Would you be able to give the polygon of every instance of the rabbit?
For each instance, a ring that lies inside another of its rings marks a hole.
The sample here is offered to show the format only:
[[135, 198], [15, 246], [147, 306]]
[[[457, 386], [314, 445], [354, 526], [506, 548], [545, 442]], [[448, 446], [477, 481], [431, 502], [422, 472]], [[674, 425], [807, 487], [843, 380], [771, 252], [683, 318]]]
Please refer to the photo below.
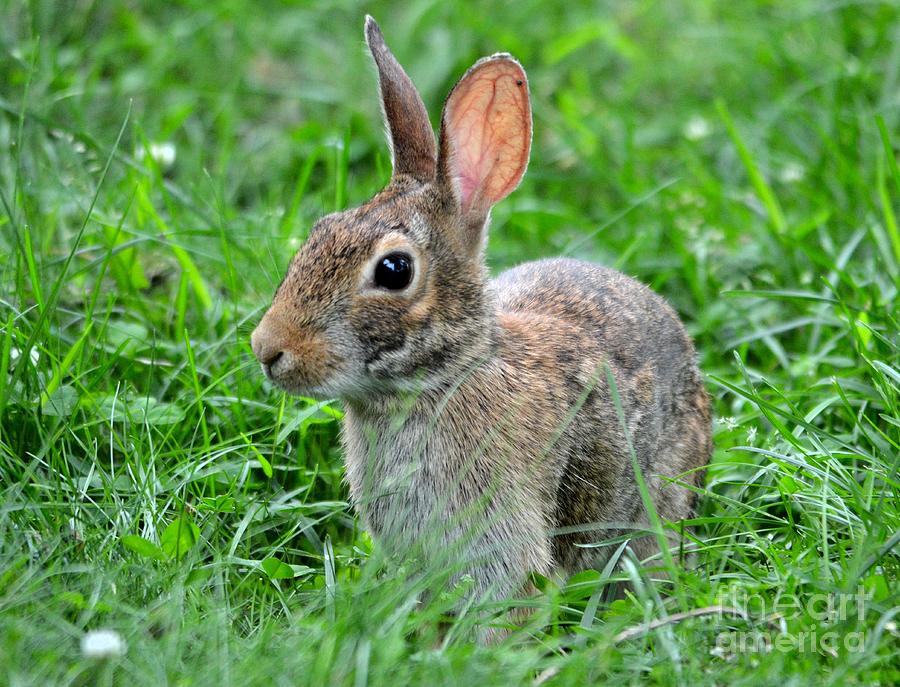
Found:
[[691, 516], [711, 449], [711, 411], [691, 340], [673, 309], [646, 286], [612, 269], [573, 259], [555, 258], [526, 263], [489, 279], [484, 254], [491, 208], [517, 188], [529, 161], [533, 124], [527, 77], [520, 63], [504, 52], [478, 60], [458, 81], [445, 100], [437, 143], [422, 98], [387, 46], [377, 22], [367, 16], [364, 34], [377, 70], [392, 163], [391, 182], [363, 206], [321, 217], [293, 258], [269, 308], [253, 332], [250, 345], [268, 379], [289, 393], [344, 402], [341, 438], [351, 500], [374, 541], [402, 552], [418, 547], [434, 561], [452, 560], [475, 594], [504, 599], [525, 593], [532, 571], [550, 577], [604, 564], [611, 547], [583, 546], [634, 532], [630, 547], [640, 559], [659, 552], [659, 539], [646, 534], [648, 519], [633, 464], [635, 458], [659, 517], [674, 522]]

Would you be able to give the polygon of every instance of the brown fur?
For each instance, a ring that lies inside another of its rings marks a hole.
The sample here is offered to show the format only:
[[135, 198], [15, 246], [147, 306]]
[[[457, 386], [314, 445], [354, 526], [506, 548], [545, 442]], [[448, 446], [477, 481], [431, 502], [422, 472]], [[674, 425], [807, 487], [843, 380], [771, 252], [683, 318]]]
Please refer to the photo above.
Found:
[[[628, 435], [660, 516], [671, 521], [691, 516], [694, 494], [663, 479], [677, 477], [698, 485], [711, 451], [709, 405], [690, 340], [672, 309], [646, 287], [616, 271], [574, 260], [556, 259], [524, 264], [489, 281], [481, 253], [490, 205], [510, 191], [524, 171], [531, 125], [524, 71], [506, 54], [485, 60], [526, 89], [523, 102], [514, 90], [498, 121], [518, 117], [521, 134], [503, 140], [509, 151], [486, 148], [497, 160], [470, 198], [457, 181], [465, 137], [442, 130], [439, 159], [423, 162], [425, 115], [409, 105], [419, 97], [369, 19], [366, 32], [376, 60], [395, 159], [394, 177], [388, 187], [365, 206], [321, 219], [294, 259], [251, 343], [270, 378], [288, 391], [345, 400], [343, 441], [350, 494], [367, 527], [384, 546], [411, 550], [473, 576], [477, 594], [509, 595], [521, 590], [530, 572], [574, 571], [603, 561], [608, 549], [576, 547], [647, 525], [624, 432], [616, 412], [606, 370], [611, 372], [621, 400]], [[403, 291], [385, 291], [372, 282], [372, 265], [387, 250], [404, 250], [414, 258], [414, 281]], [[631, 545], [641, 557], [655, 551], [655, 540], [636, 538]], [[496, 122], [490, 106], [484, 108], [488, 124]], [[397, 112], [418, 122], [396, 122]], [[408, 156], [407, 135], [417, 143]]]

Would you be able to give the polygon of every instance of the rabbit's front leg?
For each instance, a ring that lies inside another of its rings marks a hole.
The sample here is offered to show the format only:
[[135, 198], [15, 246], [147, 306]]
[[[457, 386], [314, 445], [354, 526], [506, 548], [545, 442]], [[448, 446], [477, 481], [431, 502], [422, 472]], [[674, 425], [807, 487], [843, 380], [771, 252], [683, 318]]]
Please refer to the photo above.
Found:
[[524, 508], [520, 497], [509, 500], [517, 503], [514, 511], [498, 508], [496, 504], [474, 519], [468, 532], [463, 533], [466, 564], [462, 572], [472, 578], [472, 593], [474, 597], [484, 599], [499, 599], [519, 596], [533, 590], [528, 580], [532, 571], [547, 576], [551, 574], [553, 569], [552, 545], [545, 519], [538, 508]]

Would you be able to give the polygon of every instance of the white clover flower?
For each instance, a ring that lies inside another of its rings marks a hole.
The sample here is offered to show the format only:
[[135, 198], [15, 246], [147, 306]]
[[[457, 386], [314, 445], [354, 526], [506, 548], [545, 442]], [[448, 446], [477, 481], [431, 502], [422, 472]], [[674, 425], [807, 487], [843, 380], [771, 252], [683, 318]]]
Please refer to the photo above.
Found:
[[174, 144], [170, 142], [153, 142], [148, 144], [147, 149], [142, 146], [136, 149], [135, 156], [141, 162], [148, 151], [150, 156], [160, 167], [165, 168], [171, 167], [175, 162], [177, 155], [177, 151]]
[[125, 654], [126, 649], [126, 643], [119, 633], [113, 630], [105, 629], [88, 631], [81, 639], [81, 649], [82, 655], [86, 658], [99, 659], [117, 657]]
[[784, 183], [792, 183], [800, 181], [805, 178], [806, 170], [802, 165], [796, 162], [789, 162], [781, 169], [778, 175], [779, 180]]
[[675, 226], [693, 242], [700, 239], [701, 231], [701, 225], [699, 221], [693, 218], [682, 216], [678, 216], [675, 220]]
[[699, 140], [708, 136], [711, 132], [711, 126], [707, 120], [701, 116], [695, 115], [686, 123], [683, 129], [683, 135], [689, 140]]
[[734, 417], [722, 417], [717, 419], [718, 423], [725, 426], [729, 430], [734, 430], [739, 425]]

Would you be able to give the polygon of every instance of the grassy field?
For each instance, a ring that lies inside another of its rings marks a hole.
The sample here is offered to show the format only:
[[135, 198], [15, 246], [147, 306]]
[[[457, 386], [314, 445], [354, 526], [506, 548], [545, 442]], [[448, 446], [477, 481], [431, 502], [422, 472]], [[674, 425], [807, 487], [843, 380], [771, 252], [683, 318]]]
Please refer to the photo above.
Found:
[[[254, 2], [247, 0], [165, 3], [0, 1], [0, 624], [0, 685], [419, 684], [891, 685], [900, 683], [900, 477], [900, 219], [900, 3], [892, 2], [732, 2], [692, 1], [462, 3]], [[518, 602], [467, 609], [451, 621], [459, 589], [416, 603], [421, 591], [446, 584], [448, 574], [382, 559], [348, 507], [337, 437], [340, 406], [289, 398], [265, 383], [247, 343], [289, 259], [317, 216], [367, 200], [390, 176], [372, 69], [361, 40], [364, 13], [373, 13], [436, 117], [448, 87], [479, 55], [512, 51], [530, 72], [535, 114], [535, 144], [527, 180], [494, 214], [488, 257], [493, 272], [535, 257], [567, 254], [614, 266], [649, 283], [675, 306], [694, 335], [715, 404], [715, 453], [696, 522], [696, 566], [660, 583], [628, 564], [633, 594], [609, 603], [600, 572], [582, 573], [566, 581], [541, 580], [530, 618], [497, 647], [472, 643], [473, 630]], [[102, 659], [80, 646], [86, 631], [115, 630], [126, 644]]]

